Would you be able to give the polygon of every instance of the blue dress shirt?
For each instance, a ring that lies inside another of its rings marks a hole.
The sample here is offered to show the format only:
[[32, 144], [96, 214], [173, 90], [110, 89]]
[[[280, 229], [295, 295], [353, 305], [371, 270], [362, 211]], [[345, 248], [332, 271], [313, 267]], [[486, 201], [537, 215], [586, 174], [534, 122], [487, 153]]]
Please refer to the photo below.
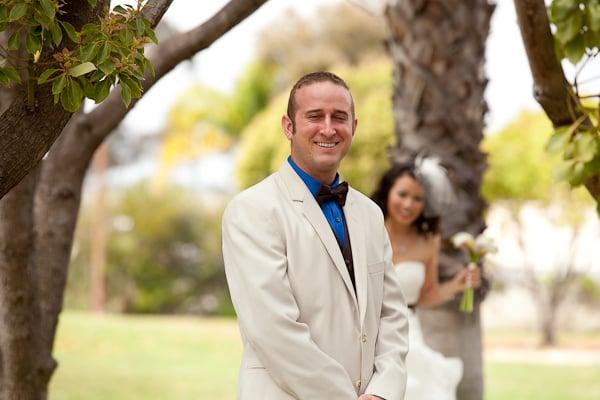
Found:
[[[344, 218], [342, 207], [334, 200], [329, 200], [320, 205], [321, 208], [339, 243], [340, 247], [343, 247], [345, 239]], [[292, 160], [291, 156], [288, 157], [288, 162], [307, 186], [314, 198], [320, 190], [321, 183], [304, 171]], [[334, 188], [340, 184], [339, 179], [339, 174], [336, 173], [335, 179], [329, 187]]]

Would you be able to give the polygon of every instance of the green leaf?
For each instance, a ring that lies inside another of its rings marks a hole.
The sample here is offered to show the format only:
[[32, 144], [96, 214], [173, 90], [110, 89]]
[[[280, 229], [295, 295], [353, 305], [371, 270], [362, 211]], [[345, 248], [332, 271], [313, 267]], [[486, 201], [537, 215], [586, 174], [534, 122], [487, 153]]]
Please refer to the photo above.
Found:
[[50, 28], [50, 30], [52, 37], [53, 42], [56, 48], [57, 47], [58, 47], [62, 41], [62, 31], [58, 23], [53, 23]]
[[569, 160], [561, 163], [555, 170], [553, 174], [556, 181], [563, 181], [568, 179], [571, 175], [573, 168], [573, 166], [575, 162], [571, 160]]
[[82, 48], [80, 51], [80, 59], [83, 61], [89, 61], [93, 60], [98, 52], [98, 48], [97, 43], [90, 43]]
[[147, 26], [146, 27], [145, 34], [153, 43], [157, 44], [159, 43], [155, 33], [153, 29], [151, 27]]
[[78, 77], [86, 74], [97, 69], [95, 65], [93, 63], [89, 62], [85, 62], [80, 64], [69, 69], [68, 72], [69, 75], [74, 77]]
[[110, 80], [107, 78], [98, 83], [95, 88], [95, 93], [94, 97], [93, 97], [96, 103], [97, 104], [103, 101], [108, 95], [110, 91], [111, 84]]
[[583, 24], [583, 16], [582, 12], [578, 11], [565, 20], [557, 24], [557, 29], [555, 35], [561, 43], [565, 44], [572, 40], [579, 32]]
[[11, 67], [2, 67], [1, 69], [0, 67], [0, 71], [5, 75], [9, 82], [13, 82], [20, 83], [21, 79], [18, 73], [15, 68]]
[[586, 178], [586, 173], [584, 163], [580, 162], [576, 162], [573, 166], [570, 176], [568, 178], [569, 183], [574, 187], [578, 186], [582, 184]]
[[127, 10], [122, 6], [120, 5], [116, 5], [118, 6], [114, 7], [113, 12], [119, 14], [127, 14]]
[[566, 44], [565, 49], [564, 47], [565, 54], [568, 60], [574, 65], [580, 60], [585, 52], [585, 45], [583, 37], [581, 35], [577, 35], [573, 40]]
[[575, 146], [574, 153], [574, 158], [581, 162], [587, 162], [592, 160], [595, 156], [597, 151], [597, 147], [595, 143], [595, 137], [591, 134], [587, 132], [582, 132], [575, 137], [574, 142]]
[[52, 92], [55, 96], [56, 95], [60, 94], [63, 90], [65, 86], [66, 82], [66, 76], [67, 75], [63, 74], [55, 80], [52, 87]]
[[562, 43], [554, 36], [554, 47], [556, 56], [559, 61], [566, 57], [564, 53], [564, 47]]
[[119, 77], [121, 81], [122, 85], [125, 85], [130, 89], [132, 98], [139, 98], [141, 97], [142, 89], [139, 83], [139, 82], [136, 81], [128, 77], [124, 76], [119, 76]]
[[569, 126], [563, 126], [556, 129], [553, 135], [551, 136], [546, 145], [546, 151], [551, 152], [555, 152], [563, 149], [570, 137], [569, 130]]
[[10, 82], [8, 78], [0, 69], [0, 86], [6, 86], [10, 84]]
[[577, 9], [579, 4], [578, 0], [554, 0], [550, 6], [550, 17], [553, 23], [557, 23], [566, 19]]
[[147, 69], [148, 69], [153, 79], [154, 77], [155, 79], [155, 71], [151, 61], [147, 59], [146, 58], [144, 64], [146, 68]]
[[593, 4], [588, 4], [586, 8], [587, 25], [591, 30], [596, 31], [600, 30], [600, 3]]
[[88, 2], [90, 5], [90, 6], [94, 8], [95, 6], [96, 8], [97, 0], [88, 0]]
[[74, 112], [78, 110], [81, 104], [83, 96], [83, 92], [79, 84], [74, 80], [69, 80], [69, 81], [65, 88], [61, 94], [61, 103], [63, 107], [66, 111]]
[[97, 63], [100, 64], [107, 60], [107, 59], [110, 55], [111, 51], [111, 47], [109, 43], [105, 43], [102, 47], [98, 55]]
[[0, 5], [0, 22], [4, 23], [8, 22], [8, 8], [4, 5]]
[[144, 33], [146, 28], [144, 22], [141, 17], [137, 17], [139, 18], [136, 18], [135, 23], [137, 35], [141, 37]]
[[20, 39], [20, 32], [18, 31], [12, 34], [9, 39], [7, 45], [9, 50], [10, 50], [14, 51], [19, 49]]
[[34, 31], [29, 31], [26, 36], [26, 46], [28, 53], [33, 55], [41, 49], [41, 45], [42, 45], [40, 37], [33, 32]]
[[9, 15], [8, 20], [9, 22], [15, 21], [21, 18], [26, 14], [27, 10], [27, 4], [25, 3], [16, 3], [12, 8]]
[[129, 106], [131, 102], [131, 91], [127, 85], [121, 84], [121, 97], [124, 104], [126, 108], [129, 107]]
[[42, 7], [44, 14], [51, 20], [53, 20], [55, 16], [55, 5], [49, 0], [40, 0], [40, 3]]
[[72, 42], [77, 43], [79, 41], [77, 33], [74, 27], [69, 23], [65, 21], [60, 21], [61, 24], [65, 32]]
[[37, 83], [41, 85], [42, 84], [46, 82], [54, 73], [61, 71], [60, 69], [46, 69], [48, 70], [44, 70], [40, 75], [37, 81]]
[[34, 8], [34, 15], [33, 13], [34, 18], [33, 19], [40, 25], [47, 29], [54, 23], [54, 20], [49, 18], [48, 17], [43, 11], [40, 6]]
[[109, 75], [113, 73], [115, 69], [114, 65], [111, 60], [106, 60], [106, 61], [98, 66], [98, 67], [105, 75]]
[[80, 83], [83, 90], [84, 96], [91, 99], [94, 99], [95, 93], [95, 87], [84, 77], [79, 77], [78, 79]]
[[587, 30], [584, 34], [584, 41], [586, 48], [590, 48], [591, 49], [596, 47], [600, 47], [600, 32], [596, 32], [591, 30]]

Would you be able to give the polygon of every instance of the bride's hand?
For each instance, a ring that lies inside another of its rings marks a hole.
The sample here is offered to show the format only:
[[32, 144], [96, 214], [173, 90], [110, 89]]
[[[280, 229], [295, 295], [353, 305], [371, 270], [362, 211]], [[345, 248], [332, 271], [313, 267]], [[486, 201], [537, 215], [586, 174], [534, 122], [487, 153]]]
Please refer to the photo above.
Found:
[[461, 292], [469, 286], [468, 282], [470, 281], [470, 286], [474, 288], [478, 288], [481, 284], [481, 272], [480, 268], [470, 269], [466, 268], [462, 268], [455, 276], [452, 280], [454, 284], [457, 289], [457, 292]]

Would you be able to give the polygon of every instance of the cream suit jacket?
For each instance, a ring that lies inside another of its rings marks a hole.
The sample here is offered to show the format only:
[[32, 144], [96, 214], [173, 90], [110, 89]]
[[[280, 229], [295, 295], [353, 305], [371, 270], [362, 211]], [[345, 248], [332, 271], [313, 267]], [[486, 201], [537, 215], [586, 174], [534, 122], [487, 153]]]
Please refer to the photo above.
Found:
[[286, 161], [280, 170], [256, 185], [237, 195], [228, 205], [223, 217], [223, 254], [229, 289], [238, 318], [244, 348], [238, 384], [238, 400], [326, 399], [331, 400], [351, 400], [363, 393], [375, 394], [388, 400], [403, 400], [406, 382], [405, 356], [408, 350], [408, 330], [407, 311], [391, 261], [391, 251], [381, 211], [371, 200], [354, 189], [350, 189], [344, 209], [352, 250], [356, 284], [356, 294], [333, 232], [318, 204], [303, 181]]

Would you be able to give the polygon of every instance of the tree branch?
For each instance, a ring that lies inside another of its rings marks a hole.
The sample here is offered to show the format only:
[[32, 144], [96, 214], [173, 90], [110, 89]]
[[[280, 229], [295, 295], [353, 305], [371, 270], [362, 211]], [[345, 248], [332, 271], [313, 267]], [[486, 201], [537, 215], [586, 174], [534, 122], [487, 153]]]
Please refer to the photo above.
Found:
[[[0, 199], [35, 167], [45, 154], [59, 135], [72, 114], [66, 111], [60, 106], [55, 105], [50, 85], [42, 85], [37, 88], [34, 110], [27, 103], [27, 95], [25, 87], [19, 87], [14, 100], [0, 118]], [[99, 0], [95, 8], [91, 8], [86, 2], [67, 2], [64, 6], [65, 19], [77, 28], [81, 27], [84, 23], [95, 20], [103, 11], [104, 7], [108, 0]], [[40, 64], [52, 56], [47, 52], [43, 52]]]
[[[190, 58], [200, 51], [207, 48], [219, 38], [264, 4], [268, 0], [231, 0], [216, 14], [204, 23], [192, 30], [175, 36], [161, 43], [157, 50], [149, 58], [155, 68], [155, 76], [153, 79], [148, 73], [143, 83], [143, 88], [146, 92], [159, 80], [181, 62]], [[89, 133], [90, 145], [86, 150], [94, 152], [104, 138], [108, 135], [117, 127], [124, 117], [133, 107], [135, 103], [129, 108], [125, 108], [120, 98], [120, 88], [116, 88], [104, 102], [86, 116], [81, 116], [87, 121], [80, 121], [83, 125], [91, 128]]]
[[[556, 56], [554, 48], [554, 42], [544, 0], [514, 0], [517, 17], [534, 82], [534, 96], [552, 122], [554, 127], [572, 124], [581, 114], [578, 108], [578, 101], [574, 96], [559, 61]], [[585, 185], [590, 194], [596, 199], [600, 198], [600, 177], [596, 176], [586, 180]], [[589, 120], [583, 125], [592, 125]]]
[[150, 22], [153, 28], [158, 24], [170, 6], [173, 0], [150, 0], [143, 6], [142, 12], [144, 15]]

